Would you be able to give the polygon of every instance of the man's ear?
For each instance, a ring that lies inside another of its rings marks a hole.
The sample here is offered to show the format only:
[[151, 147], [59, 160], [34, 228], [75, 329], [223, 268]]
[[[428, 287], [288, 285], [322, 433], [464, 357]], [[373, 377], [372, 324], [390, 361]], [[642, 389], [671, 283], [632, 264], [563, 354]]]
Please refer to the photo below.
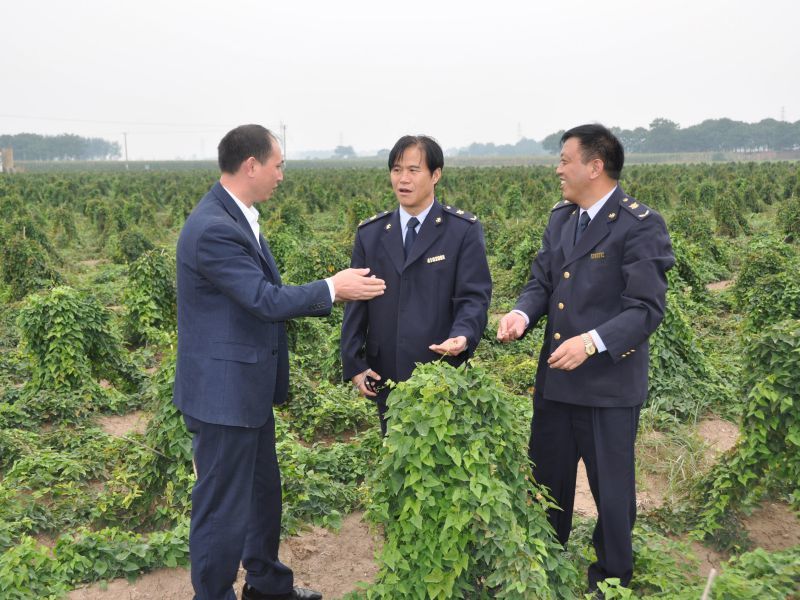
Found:
[[604, 171], [604, 163], [600, 158], [596, 158], [591, 160], [590, 178], [594, 179], [600, 176]]
[[441, 178], [442, 170], [441, 168], [437, 168], [433, 173], [432, 176], [433, 184], [436, 185], [440, 179]]
[[254, 173], [256, 160], [254, 156], [250, 156], [242, 162], [241, 169], [245, 175], [250, 176]]

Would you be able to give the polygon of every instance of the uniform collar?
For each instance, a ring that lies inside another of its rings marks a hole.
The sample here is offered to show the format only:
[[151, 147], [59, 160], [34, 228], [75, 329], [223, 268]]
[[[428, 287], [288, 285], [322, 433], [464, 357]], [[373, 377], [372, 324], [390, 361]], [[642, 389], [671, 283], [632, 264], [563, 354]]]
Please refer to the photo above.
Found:
[[600, 211], [604, 205], [614, 192], [617, 190], [618, 186], [615, 185], [608, 193], [592, 205], [592, 206], [585, 210], [580, 208], [579, 216], [586, 212], [589, 214], [590, 219], [594, 219], [594, 218]]
[[[405, 231], [409, 220], [412, 216], [401, 206], [399, 206], [398, 215], [399, 213], [401, 227], [401, 231]], [[431, 210], [433, 206], [436, 201], [435, 197], [434, 199], [428, 207], [415, 217], [419, 220], [419, 225], [420, 227]]]

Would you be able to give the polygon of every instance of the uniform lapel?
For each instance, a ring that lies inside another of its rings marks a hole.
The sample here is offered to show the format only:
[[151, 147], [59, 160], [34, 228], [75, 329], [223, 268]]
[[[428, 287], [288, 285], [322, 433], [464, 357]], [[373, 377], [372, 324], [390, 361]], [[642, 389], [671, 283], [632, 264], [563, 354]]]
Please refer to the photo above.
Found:
[[[563, 267], [591, 251], [601, 240], [609, 234], [610, 230], [610, 225], [615, 221], [619, 211], [619, 200], [623, 193], [618, 186], [614, 193], [609, 198], [598, 213], [590, 222], [578, 243], [570, 251], [565, 253], [566, 258]], [[578, 211], [568, 220], [575, 228]]]
[[[575, 231], [579, 212], [579, 208], [576, 206], [570, 213], [568, 217], [561, 226], [560, 237], [560, 243], [559, 245], [562, 252], [562, 260], [565, 261], [571, 254], [574, 247]], [[561, 209], [565, 211], [569, 209]]]
[[404, 264], [403, 268], [407, 268], [411, 264], [420, 258], [425, 252], [442, 233], [444, 228], [440, 227], [442, 221], [441, 217], [443, 210], [440, 204], [434, 199], [432, 207], [421, 226], [419, 233]]
[[402, 273], [404, 262], [403, 241], [398, 208], [386, 219], [387, 223], [382, 227], [381, 241], [398, 274]]

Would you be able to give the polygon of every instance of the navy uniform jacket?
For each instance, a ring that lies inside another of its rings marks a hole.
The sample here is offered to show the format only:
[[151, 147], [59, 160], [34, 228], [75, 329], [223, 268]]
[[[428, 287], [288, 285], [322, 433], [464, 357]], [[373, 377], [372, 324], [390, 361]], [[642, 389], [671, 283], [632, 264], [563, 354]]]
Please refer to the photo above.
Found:
[[346, 305], [342, 328], [341, 347], [344, 380], [348, 380], [370, 367], [385, 380], [402, 381], [409, 378], [417, 362], [424, 363], [439, 359], [440, 355], [428, 349], [429, 345], [462, 335], [467, 338], [467, 350], [447, 361], [459, 365], [472, 355], [484, 331], [491, 294], [491, 282], [481, 225], [475, 216], [435, 201], [422, 224], [407, 261], [404, 257], [402, 234], [398, 209], [378, 214], [360, 224], [355, 239], [351, 262], [351, 267], [370, 267], [371, 273], [386, 281], [386, 293], [368, 301], [351, 302]]
[[329, 288], [323, 280], [300, 286], [283, 286], [273, 258], [263, 237], [257, 240], [240, 209], [220, 184], [216, 183], [189, 216], [180, 234], [177, 249], [178, 347], [173, 401], [181, 412], [204, 422], [231, 426], [260, 427], [267, 421], [273, 404], [284, 402], [288, 391], [288, 352], [284, 322], [294, 317], [328, 315], [332, 306]]
[[[660, 215], [627, 195], [618, 187], [592, 221], [575, 247], [574, 240], [579, 208], [566, 200], [555, 205], [543, 237], [541, 249], [532, 264], [531, 277], [514, 307], [529, 315], [531, 328], [545, 314], [548, 318], [536, 379], [536, 394], [550, 400], [595, 407], [619, 407], [640, 405], [646, 399], [648, 388], [648, 337], [663, 320], [667, 285], [666, 272], [675, 263], [671, 245], [664, 221]], [[561, 342], [592, 329], [596, 330], [607, 348], [606, 352], [596, 353], [573, 371], [548, 368], [547, 359]]]

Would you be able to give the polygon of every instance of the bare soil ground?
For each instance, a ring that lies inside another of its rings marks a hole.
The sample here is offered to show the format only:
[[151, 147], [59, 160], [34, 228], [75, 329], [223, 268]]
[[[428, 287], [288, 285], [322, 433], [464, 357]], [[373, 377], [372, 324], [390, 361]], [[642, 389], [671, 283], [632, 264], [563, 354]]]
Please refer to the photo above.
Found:
[[705, 285], [709, 291], [720, 291], [726, 289], [731, 286], [735, 282], [732, 280], [723, 280], [721, 281], [715, 282]]
[[[281, 545], [281, 560], [294, 569], [296, 585], [315, 589], [323, 593], [324, 600], [332, 600], [356, 589], [359, 581], [371, 581], [378, 571], [374, 558], [375, 549], [380, 546], [380, 536], [372, 534], [360, 513], [354, 513], [344, 518], [341, 529], [337, 532], [315, 527], [300, 535], [283, 541]], [[131, 584], [122, 579], [73, 590], [67, 600], [191, 600], [193, 593], [188, 569], [173, 569], [161, 569], [144, 575]], [[244, 581], [244, 571], [240, 570], [235, 589], [238, 596]]]
[[[320, 590], [326, 600], [334, 600], [357, 588], [358, 582], [371, 582], [378, 570], [374, 557], [381, 542], [381, 536], [370, 530], [361, 513], [354, 513], [344, 518], [341, 529], [337, 532], [315, 527], [295, 537], [284, 540], [281, 545], [281, 559], [294, 569], [297, 585]], [[193, 596], [188, 569], [162, 569], [144, 575], [131, 584], [123, 579], [72, 590], [67, 600], [190, 600]], [[800, 520], [786, 505], [765, 501], [746, 521], [745, 526], [754, 545], [771, 551], [784, 549], [800, 544]], [[738, 429], [733, 423], [712, 417], [698, 423], [698, 433], [707, 445], [707, 452], [714, 458], [734, 445], [738, 437]], [[638, 483], [637, 504], [642, 512], [662, 506], [667, 485], [662, 476], [648, 474]], [[143, 431], [148, 417], [145, 413], [134, 413], [121, 417], [101, 417], [99, 421], [106, 432], [114, 435], [126, 435], [133, 431]], [[585, 516], [596, 516], [596, 509], [589, 488], [584, 466], [580, 463], [576, 489], [575, 512]], [[700, 561], [700, 572], [705, 577], [712, 567], [717, 569], [728, 558], [694, 541], [691, 548]], [[243, 584], [244, 572], [240, 571], [235, 588], [238, 595]]]
[[136, 411], [125, 415], [102, 415], [97, 418], [98, 425], [107, 433], [112, 436], [121, 437], [134, 433], [144, 434], [151, 415], [143, 411]]

